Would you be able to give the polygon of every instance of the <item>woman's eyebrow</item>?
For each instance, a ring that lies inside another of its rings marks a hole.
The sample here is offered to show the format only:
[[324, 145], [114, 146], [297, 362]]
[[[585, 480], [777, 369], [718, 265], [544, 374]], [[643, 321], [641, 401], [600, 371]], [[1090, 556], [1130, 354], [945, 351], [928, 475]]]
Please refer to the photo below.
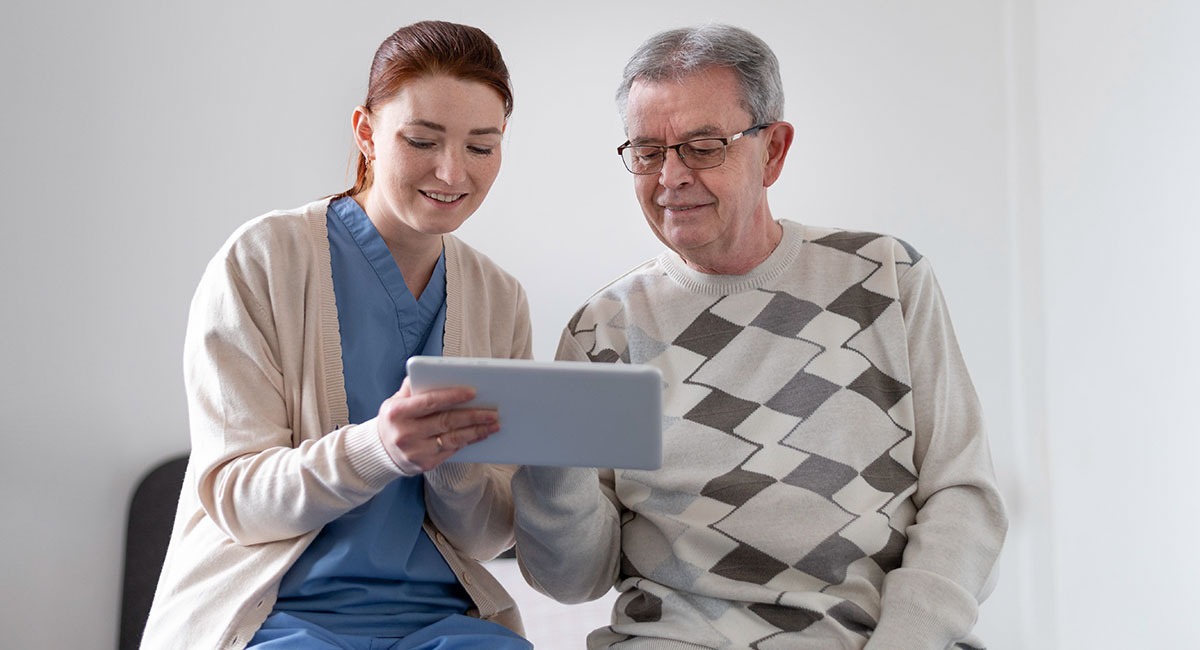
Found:
[[[414, 119], [405, 124], [409, 126], [419, 126], [443, 133], [447, 131], [446, 127], [438, 123], [420, 119]], [[497, 127], [482, 127], [469, 130], [469, 135], [488, 135], [492, 134], [499, 135], [503, 135], [503, 131]]]
[[445, 126], [434, 122], [418, 119], [414, 119], [405, 124], [409, 126], [419, 126], [431, 129], [436, 131], [443, 132], [447, 130]]

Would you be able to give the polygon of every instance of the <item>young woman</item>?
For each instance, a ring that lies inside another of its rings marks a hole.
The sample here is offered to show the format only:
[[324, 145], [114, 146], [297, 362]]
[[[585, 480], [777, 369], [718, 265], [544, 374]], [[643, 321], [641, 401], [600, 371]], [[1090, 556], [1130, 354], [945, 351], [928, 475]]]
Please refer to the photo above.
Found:
[[443, 462], [456, 450], [498, 430], [495, 411], [457, 408], [474, 396], [468, 387], [411, 394], [404, 363], [412, 354], [530, 358], [531, 336], [527, 301], [518, 282], [451, 234], [479, 207], [499, 171], [503, 131], [513, 105], [507, 70], [496, 44], [479, 29], [445, 22], [422, 22], [400, 29], [381, 44], [371, 69], [367, 100], [352, 113], [353, 136], [361, 155], [353, 189], [290, 211], [271, 212], [240, 227], [210, 262], [192, 303], [185, 345], [192, 451], [169, 550], [143, 640], [143, 648], [386, 648], [416, 650], [471, 648], [528, 649], [513, 600], [479, 563], [511, 546], [512, 536], [511, 468]]

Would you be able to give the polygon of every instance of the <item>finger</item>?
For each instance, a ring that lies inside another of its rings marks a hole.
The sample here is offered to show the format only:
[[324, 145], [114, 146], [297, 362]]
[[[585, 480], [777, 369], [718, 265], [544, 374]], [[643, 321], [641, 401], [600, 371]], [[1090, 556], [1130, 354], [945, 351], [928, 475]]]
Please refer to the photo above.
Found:
[[498, 412], [493, 409], [450, 409], [427, 416], [419, 421], [421, 429], [431, 436], [452, 432], [456, 430], [479, 425], [488, 425], [498, 421]]
[[416, 419], [463, 404], [475, 398], [476, 392], [474, 388], [466, 386], [440, 388], [407, 395], [401, 393], [404, 389], [404, 383], [399, 391], [393, 395], [394, 407], [396, 414], [409, 419]]
[[466, 426], [433, 437], [435, 442], [440, 447], [439, 452], [445, 451], [451, 454], [469, 445], [480, 441], [499, 431], [501, 425], [498, 421], [489, 423]]

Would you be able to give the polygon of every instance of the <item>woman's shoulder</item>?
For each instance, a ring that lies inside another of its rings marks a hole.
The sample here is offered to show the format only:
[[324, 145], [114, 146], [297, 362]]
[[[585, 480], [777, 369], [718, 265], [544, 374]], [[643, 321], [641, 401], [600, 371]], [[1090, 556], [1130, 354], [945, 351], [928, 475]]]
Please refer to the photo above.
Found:
[[497, 284], [510, 287], [514, 290], [521, 290], [521, 286], [518, 280], [489, 257], [456, 237], [448, 234], [443, 239], [446, 253], [447, 273], [459, 273], [464, 279], [482, 281], [488, 284]]
[[325, 214], [330, 200], [322, 199], [293, 209], [275, 210], [250, 219], [237, 228], [228, 238], [216, 255], [217, 260], [223, 258], [230, 261], [262, 258], [277, 255], [286, 250], [289, 255], [301, 255], [314, 249], [313, 244], [325, 238]]

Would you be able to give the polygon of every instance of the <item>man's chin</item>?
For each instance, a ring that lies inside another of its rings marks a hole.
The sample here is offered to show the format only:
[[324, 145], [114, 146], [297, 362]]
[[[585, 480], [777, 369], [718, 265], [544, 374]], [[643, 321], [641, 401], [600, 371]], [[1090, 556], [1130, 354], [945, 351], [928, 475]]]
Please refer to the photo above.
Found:
[[682, 254], [686, 251], [704, 247], [712, 241], [711, 233], [700, 224], [673, 224], [665, 226], [663, 234], [668, 246]]
[[686, 258], [686, 251], [693, 250], [705, 246], [713, 239], [712, 234], [706, 223], [700, 220], [673, 218], [665, 214], [659, 213], [652, 216], [648, 221], [656, 237], [666, 246]]

